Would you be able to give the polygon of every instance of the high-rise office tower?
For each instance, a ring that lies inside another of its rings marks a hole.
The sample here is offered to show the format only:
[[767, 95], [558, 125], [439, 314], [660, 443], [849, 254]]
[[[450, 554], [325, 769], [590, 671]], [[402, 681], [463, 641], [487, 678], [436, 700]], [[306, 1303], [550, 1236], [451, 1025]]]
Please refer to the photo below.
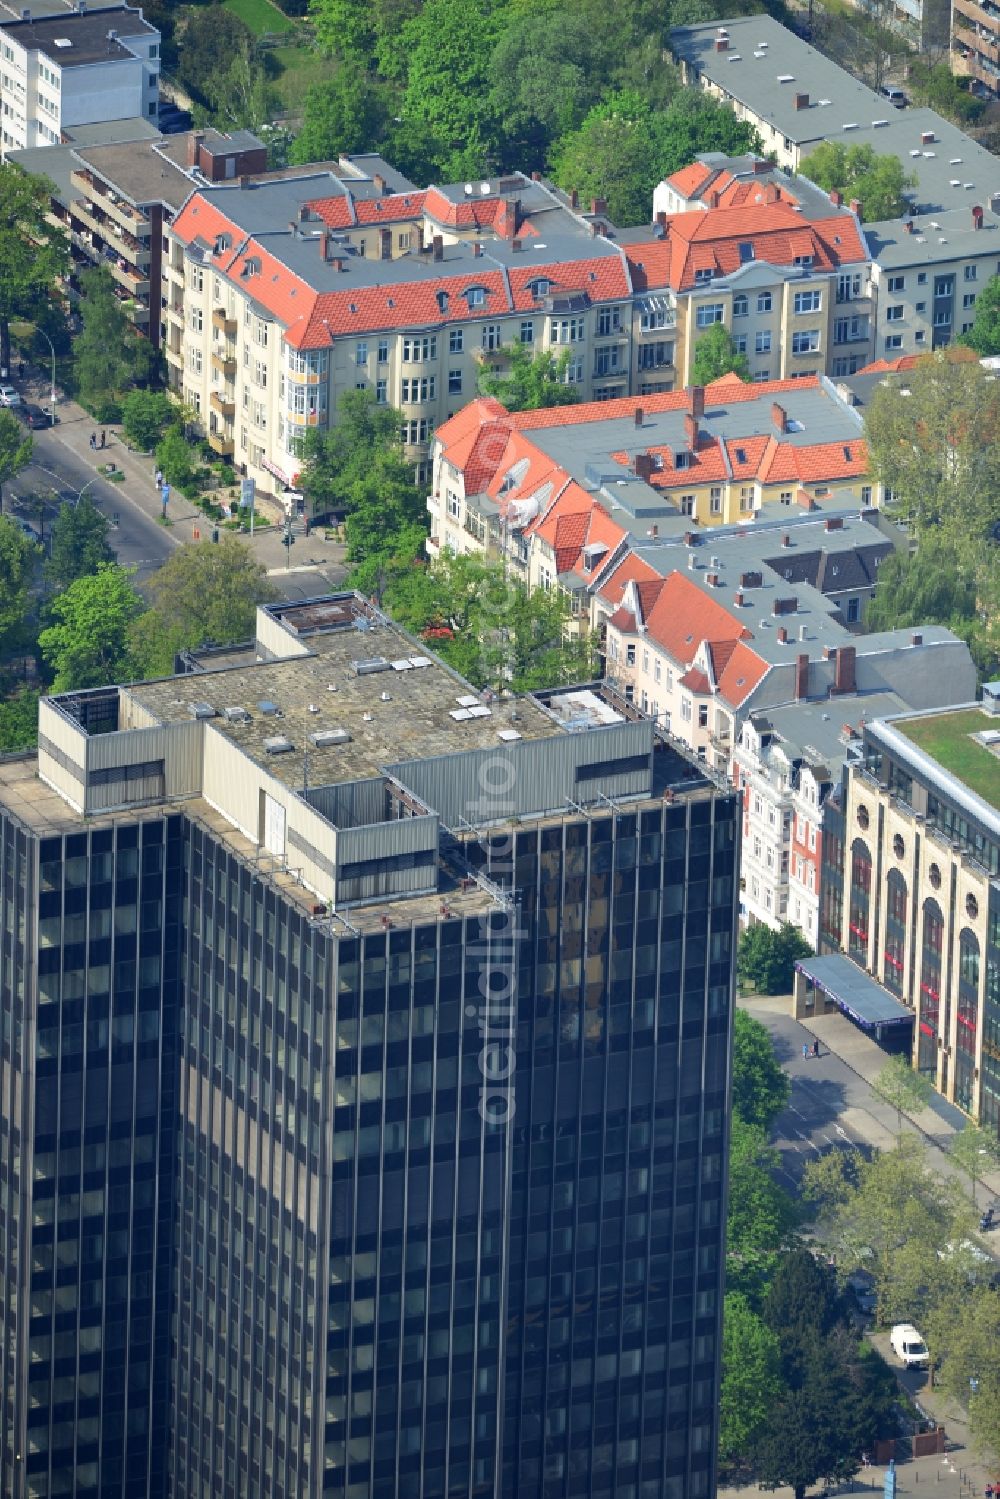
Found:
[[601, 685], [486, 701], [358, 598], [342, 595], [261, 609], [254, 646], [190, 659], [185, 676], [43, 700], [37, 757], [0, 761], [3, 1028], [2, 1195], [4, 1495], [145, 1496], [544, 1499], [565, 1495], [697, 1499], [714, 1491], [736, 868], [736, 799]]

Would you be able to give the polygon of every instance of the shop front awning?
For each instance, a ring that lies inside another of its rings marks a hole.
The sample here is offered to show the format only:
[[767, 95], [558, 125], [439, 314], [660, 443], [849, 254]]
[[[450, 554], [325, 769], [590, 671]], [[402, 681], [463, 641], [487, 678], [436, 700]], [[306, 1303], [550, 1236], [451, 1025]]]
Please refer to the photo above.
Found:
[[834, 1002], [840, 1009], [865, 1030], [876, 1031], [888, 1026], [894, 1027], [913, 1026], [914, 1012], [898, 1000], [843, 953], [800, 959], [794, 965], [808, 982]]

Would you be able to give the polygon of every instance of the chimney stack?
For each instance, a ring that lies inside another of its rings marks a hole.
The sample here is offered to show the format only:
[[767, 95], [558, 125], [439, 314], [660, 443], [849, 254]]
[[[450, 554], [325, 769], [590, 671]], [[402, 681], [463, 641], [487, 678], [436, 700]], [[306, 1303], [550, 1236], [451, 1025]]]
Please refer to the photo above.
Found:
[[661, 210], [656, 213], [655, 220], [656, 224], [661, 228], [666, 229], [667, 225], [668, 216], [665, 210]]
[[777, 630], [777, 639], [778, 643], [785, 644], [788, 640], [788, 636], [787, 629], [783, 626]]
[[844, 522], [842, 516], [827, 516], [824, 523], [826, 532], [843, 529]]
[[637, 429], [642, 428], [644, 421], [644, 412], [641, 406], [636, 408], [634, 414], [634, 424]]
[[850, 210], [860, 219], [862, 212], [862, 204], [860, 200], [856, 198], [852, 198], [849, 204]]
[[633, 466], [636, 477], [648, 482], [651, 477], [654, 467], [654, 461], [652, 455], [645, 453], [637, 453], [635, 457]]
[[192, 131], [189, 135], [187, 143], [186, 166], [190, 169], [198, 168], [201, 148], [204, 141], [204, 133], [200, 131]]
[[978, 205], [973, 205], [971, 210], [973, 227], [974, 230], [981, 230], [983, 225], [984, 213], [982, 206]]
[[689, 410], [691, 415], [697, 419], [704, 417], [705, 403], [705, 394], [704, 387], [695, 385], [689, 388]]
[[607, 210], [607, 200], [601, 197], [591, 199], [591, 214], [597, 216], [606, 214]]
[[579, 195], [577, 189], [572, 189], [569, 194], [569, 204], [572, 209], [577, 209], [579, 206]]
[[794, 107], [796, 111], [806, 110], [809, 106], [809, 93], [796, 93], [794, 96]]
[[513, 252], [516, 253], [521, 251], [523, 247], [523, 242], [520, 238], [516, 237], [511, 241], [511, 247]]
[[921, 646], [923, 642], [923, 637], [921, 632], [914, 632], [911, 636], [911, 645], [915, 647]]
[[795, 673], [795, 701], [802, 701], [808, 697], [809, 679], [809, 656], [805, 653], [797, 655]]
[[542, 178], [542, 173], [538, 170], [533, 170], [531, 173], [531, 180], [534, 182], [540, 182]]
[[381, 196], [387, 195], [388, 191], [386, 180], [379, 174], [373, 174], [373, 182], [377, 193]]
[[848, 693], [856, 691], [856, 647], [843, 645], [837, 651], [835, 670], [834, 690], [838, 693]]
[[782, 548], [790, 548], [792, 544], [790, 533], [783, 533], [781, 539], [781, 544]]
[[734, 603], [736, 607], [743, 607], [745, 602], [744, 598], [744, 594], [742, 590], [737, 590], [734, 595]]
[[483, 253], [483, 248], [481, 242], [476, 241], [473, 245], [473, 249], [474, 257], [481, 258]]
[[716, 190], [712, 190], [707, 194], [706, 205], [709, 209], [714, 209], [718, 208], [720, 201], [720, 193]]
[[685, 413], [684, 421], [686, 442], [689, 451], [693, 453], [697, 450], [699, 435], [699, 429], [697, 417], [689, 413]]
[[842, 206], [843, 202], [843, 196], [838, 190], [831, 190], [829, 194], [829, 199], [832, 205], [836, 207]]
[[432, 260], [437, 261], [443, 260], [443, 237], [440, 235], [433, 235], [431, 243]]
[[772, 421], [778, 436], [783, 435], [787, 432], [787, 413], [781, 404], [773, 401], [771, 409]]
[[915, 227], [912, 219], [908, 219], [904, 221], [903, 227], [905, 232], [912, 235]]
[[926, 130], [921, 133], [921, 145], [928, 145], [935, 142], [935, 132], [932, 130]]
[[765, 159], [759, 158], [754, 158], [752, 166], [753, 175], [758, 176], [766, 175], [770, 169], [771, 163]]
[[729, 47], [729, 40], [728, 36], [717, 36], [714, 45], [716, 53], [724, 53], [728, 51]]

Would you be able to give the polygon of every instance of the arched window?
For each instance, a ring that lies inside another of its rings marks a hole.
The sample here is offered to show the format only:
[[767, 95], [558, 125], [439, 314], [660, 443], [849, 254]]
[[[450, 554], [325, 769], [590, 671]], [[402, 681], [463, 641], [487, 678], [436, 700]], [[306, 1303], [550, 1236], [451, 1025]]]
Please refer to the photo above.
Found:
[[851, 874], [849, 920], [849, 952], [860, 962], [867, 963], [869, 932], [869, 911], [872, 869], [871, 855], [867, 846], [862, 839], [854, 839], [851, 852]]
[[959, 974], [961, 986], [970, 988], [977, 996], [980, 976], [980, 948], [978, 939], [968, 927], [961, 931], [959, 942]]
[[919, 1004], [919, 1042], [918, 1063], [920, 1070], [932, 1073], [936, 1072], [941, 994], [941, 961], [944, 925], [941, 909], [936, 900], [929, 898], [924, 901], [922, 914]]
[[887, 878], [887, 890], [883, 978], [886, 985], [894, 994], [901, 995], [903, 991], [905, 941], [907, 906], [907, 886], [905, 880], [898, 870], [891, 869]]

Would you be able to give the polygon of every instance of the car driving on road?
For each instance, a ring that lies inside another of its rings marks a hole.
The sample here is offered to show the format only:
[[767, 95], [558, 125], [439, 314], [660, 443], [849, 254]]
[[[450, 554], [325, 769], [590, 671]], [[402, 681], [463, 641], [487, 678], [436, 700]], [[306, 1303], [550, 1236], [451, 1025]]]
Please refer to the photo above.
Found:
[[21, 396], [14, 386], [7, 384], [0, 384], [0, 407], [4, 407], [11, 408], [20, 406], [22, 403]]

